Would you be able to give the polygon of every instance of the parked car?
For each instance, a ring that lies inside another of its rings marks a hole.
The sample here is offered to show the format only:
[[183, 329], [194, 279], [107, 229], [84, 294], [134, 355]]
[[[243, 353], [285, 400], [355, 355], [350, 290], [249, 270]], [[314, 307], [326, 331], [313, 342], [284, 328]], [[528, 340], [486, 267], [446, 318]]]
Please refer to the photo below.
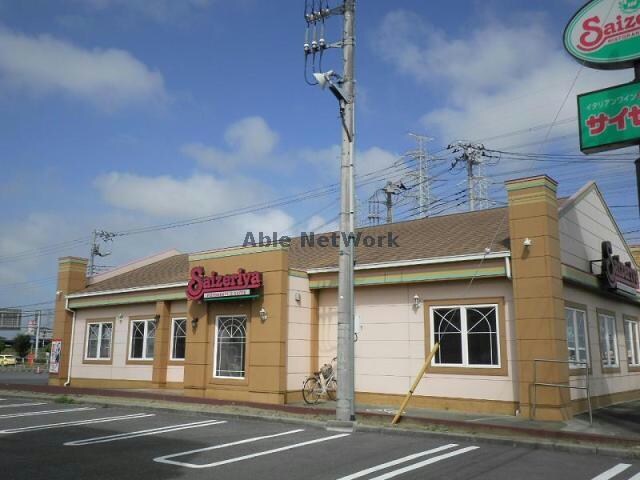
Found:
[[1, 355], [0, 353], [0, 366], [16, 365], [16, 357], [13, 355]]

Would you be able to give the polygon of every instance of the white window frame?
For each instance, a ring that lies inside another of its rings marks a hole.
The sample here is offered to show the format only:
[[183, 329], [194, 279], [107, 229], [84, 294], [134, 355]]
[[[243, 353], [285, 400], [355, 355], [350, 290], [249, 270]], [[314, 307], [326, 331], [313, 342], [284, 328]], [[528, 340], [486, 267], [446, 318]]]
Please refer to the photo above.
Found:
[[[212, 374], [213, 378], [233, 380], [245, 380], [247, 372], [247, 356], [248, 338], [247, 334], [248, 328], [248, 315], [240, 315], [228, 314], [226, 315], [217, 315], [216, 317], [214, 337], [213, 360], [213, 369]], [[217, 369], [218, 336], [220, 318], [229, 318], [231, 317], [239, 317], [244, 318], [245, 326], [245, 343], [243, 353], [243, 367], [244, 375], [241, 377], [230, 376], [216, 375]]]
[[[435, 344], [434, 339], [435, 333], [434, 310], [443, 309], [461, 309], [461, 331], [462, 353], [462, 363], [458, 364], [436, 363], [436, 355], [432, 360], [431, 366], [436, 367], [446, 367], [472, 369], [498, 369], [502, 368], [502, 357], [500, 335], [500, 310], [498, 304], [475, 304], [471, 305], [438, 305], [430, 306], [429, 312], [430, 330], [430, 346], [432, 350]], [[477, 308], [494, 308], [496, 317], [497, 365], [473, 364], [468, 364], [468, 337], [467, 310]]]
[[[585, 368], [584, 363], [586, 363], [588, 368], [590, 365], [590, 351], [588, 331], [588, 321], [587, 312], [581, 308], [571, 307], [565, 307], [565, 312], [572, 312], [571, 319], [574, 330], [574, 336], [576, 340], [576, 356], [578, 363], [569, 363], [569, 368], [575, 370]], [[584, 324], [585, 352], [586, 354], [586, 358], [583, 363], [579, 358], [578, 333], [578, 322], [577, 313], [579, 312], [583, 314]], [[567, 349], [569, 349], [568, 341], [567, 343]], [[567, 331], [569, 326], [567, 323]]]
[[[633, 367], [640, 367], [640, 322], [636, 319], [625, 317], [623, 321], [624, 325], [625, 341], [625, 349], [627, 349], [627, 356], [628, 366]], [[632, 362], [629, 362], [629, 356], [627, 346], [627, 339], [632, 346]], [[633, 344], [635, 336], [635, 346]]]
[[[601, 359], [601, 364], [603, 369], [612, 369], [619, 368], [620, 362], [618, 347], [617, 327], [616, 322], [617, 324], [616, 316], [603, 312], [598, 312], [598, 326], [600, 339]], [[605, 364], [602, 350], [604, 341], [606, 347], [607, 340], [608, 342], [610, 324], [609, 320], [613, 320], [613, 327], [614, 349], [613, 349], [615, 360], [615, 364]], [[604, 325], [604, 337], [603, 339], [602, 325]]]
[[[84, 359], [88, 361], [111, 360], [112, 356], [113, 346], [114, 326], [114, 322], [110, 321], [105, 321], [103, 322], [87, 322], [86, 327], [86, 331], [85, 348]], [[89, 357], [89, 335], [90, 329], [92, 325], [99, 325], [98, 337], [98, 341], [96, 353], [96, 357]], [[100, 356], [103, 334], [104, 325], [111, 325], [111, 333], [109, 343], [110, 343], [109, 350], [109, 357], [104, 357]]]
[[177, 318], [172, 318], [171, 327], [170, 351], [170, 360], [175, 361], [184, 361], [185, 358], [176, 358], [174, 350], [175, 339], [176, 321], [184, 321], [185, 325], [185, 356], [186, 358], [186, 348], [187, 326], [187, 318], [183, 317], [175, 317]]
[[[154, 323], [157, 321], [154, 319], [138, 319], [130, 321], [129, 333], [128, 360], [135, 361], [149, 361], [153, 360], [153, 356], [151, 357], [147, 357], [147, 345], [149, 330], [149, 323]], [[134, 323], [144, 322], [144, 331], [143, 340], [142, 357], [132, 357], [133, 333]], [[157, 323], [155, 333], [157, 336]], [[154, 357], [156, 350], [154, 344]], [[154, 335], [154, 342], [156, 337]]]

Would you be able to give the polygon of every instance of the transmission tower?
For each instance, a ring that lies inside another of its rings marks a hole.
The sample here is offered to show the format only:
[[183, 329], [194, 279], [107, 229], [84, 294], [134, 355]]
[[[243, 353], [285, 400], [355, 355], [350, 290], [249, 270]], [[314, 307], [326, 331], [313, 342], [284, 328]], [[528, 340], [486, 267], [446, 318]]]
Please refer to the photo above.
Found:
[[460, 154], [455, 159], [452, 165], [452, 169], [456, 167], [459, 163], [465, 163], [467, 174], [467, 194], [469, 211], [488, 208], [490, 203], [488, 196], [489, 186], [489, 181], [485, 174], [485, 159], [486, 155], [484, 145], [462, 141], [458, 141], [448, 146], [448, 149], [454, 154]]
[[426, 146], [427, 143], [433, 140], [433, 138], [413, 133], [408, 134], [415, 139], [417, 143], [417, 149], [407, 152], [406, 156], [415, 160], [416, 164], [416, 169], [407, 174], [411, 181], [411, 191], [405, 194], [406, 196], [414, 198], [417, 206], [417, 218], [423, 218], [429, 216], [430, 212], [430, 205], [433, 204], [431, 192], [431, 181], [430, 172], [433, 159], [428, 153]]
[[92, 233], [92, 239], [89, 264], [87, 271], [87, 275], [91, 277], [97, 274], [101, 267], [95, 264], [96, 257], [105, 257], [111, 255], [111, 249], [107, 250], [101, 250], [101, 241], [105, 246], [111, 243], [117, 234], [100, 230], [94, 230]]

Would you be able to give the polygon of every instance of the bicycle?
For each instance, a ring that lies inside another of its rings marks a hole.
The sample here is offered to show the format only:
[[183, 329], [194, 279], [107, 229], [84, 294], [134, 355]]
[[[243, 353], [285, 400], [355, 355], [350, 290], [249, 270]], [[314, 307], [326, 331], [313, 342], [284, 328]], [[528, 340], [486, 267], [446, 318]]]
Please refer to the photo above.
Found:
[[335, 377], [336, 369], [334, 366], [336, 362], [336, 357], [334, 357], [331, 362], [322, 366], [320, 370], [307, 378], [303, 383], [302, 393], [305, 403], [312, 405], [317, 403], [321, 397], [325, 395], [332, 401], [336, 399], [337, 387], [337, 382]]

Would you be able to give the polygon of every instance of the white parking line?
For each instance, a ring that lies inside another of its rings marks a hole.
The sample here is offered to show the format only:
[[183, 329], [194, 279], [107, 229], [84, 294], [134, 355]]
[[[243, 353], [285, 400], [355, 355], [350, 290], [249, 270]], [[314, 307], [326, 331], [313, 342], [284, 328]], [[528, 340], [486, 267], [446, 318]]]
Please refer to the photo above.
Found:
[[458, 446], [458, 444], [448, 444], [446, 445], [429, 450], [410, 455], [362, 470], [353, 474], [343, 477], [337, 480], [351, 480], [365, 476], [371, 473], [385, 469], [399, 464], [408, 462], [417, 458], [453, 448]]
[[210, 420], [197, 422], [161, 427], [133, 432], [123, 433], [74, 441], [64, 443], [65, 446], [81, 446], [94, 444], [105, 443], [139, 437], [159, 434], [183, 430], [227, 423], [226, 421]]
[[80, 408], [65, 409], [51, 410], [38, 411], [30, 412], [26, 412], [0, 415], [0, 419], [8, 418], [12, 418], [32, 416], [47, 415], [52, 414], [73, 412], [82, 411], [95, 410], [95, 407], [82, 407]]
[[48, 403], [44, 402], [41, 402], [37, 403], [32, 403], [14, 404], [0, 405], [0, 409], [7, 408], [27, 407], [28, 406], [38, 406], [45, 405]]
[[12, 434], [24, 432], [66, 427], [90, 424], [102, 423], [125, 420], [129, 420], [153, 416], [156, 414], [141, 414], [134, 414], [110, 417], [105, 417], [94, 419], [73, 421], [69, 422], [62, 422], [58, 423], [32, 426], [1, 430], [0, 429], [0, 434]]
[[434, 457], [428, 459], [387, 473], [370, 480], [386, 480], [423, 467], [440, 461], [478, 449], [480, 447], [472, 446], [468, 447]]
[[620, 463], [622, 464], [618, 464], [610, 469], [593, 478], [592, 480], [606, 480], [610, 479], [631, 467], [631, 464], [626, 464]]
[[640, 480], [640, 473], [637, 473], [637, 474], [630, 478], [629, 480]]
[[301, 432], [305, 430], [300, 429], [285, 432], [278, 434], [252, 438], [234, 442], [179, 453], [155, 458], [154, 461], [161, 463], [176, 465], [188, 468], [199, 469], [210, 468], [251, 459], [309, 445], [341, 438], [351, 435], [347, 433], [339, 434], [303, 442], [269, 450], [263, 451], [206, 464], [195, 464], [170, 460], [169, 458], [218, 449], [241, 444], [253, 442], [264, 439]]

